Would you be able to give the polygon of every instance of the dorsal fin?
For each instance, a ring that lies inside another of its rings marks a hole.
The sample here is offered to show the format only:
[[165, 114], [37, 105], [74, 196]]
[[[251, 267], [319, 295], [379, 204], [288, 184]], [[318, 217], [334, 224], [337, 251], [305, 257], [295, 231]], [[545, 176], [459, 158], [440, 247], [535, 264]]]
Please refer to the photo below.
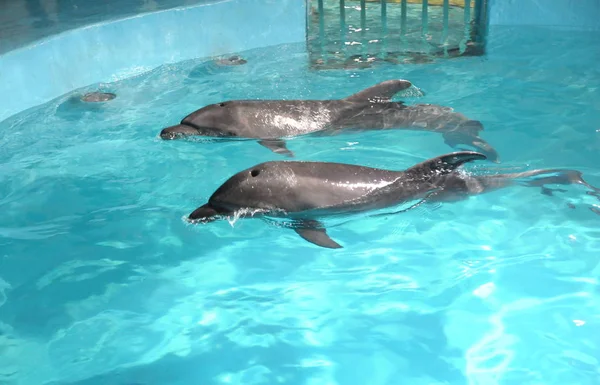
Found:
[[488, 158], [485, 155], [481, 153], [470, 151], [461, 151], [443, 155], [429, 159], [413, 166], [405, 170], [405, 173], [417, 173], [422, 176], [429, 175], [440, 175], [449, 173], [466, 163], [476, 160], [484, 160]]
[[413, 85], [409, 80], [395, 79], [393, 80], [388, 80], [380, 83], [349, 96], [344, 100], [356, 102], [362, 101], [367, 102], [367, 101], [374, 102], [390, 102], [392, 97], [399, 92], [409, 88]]

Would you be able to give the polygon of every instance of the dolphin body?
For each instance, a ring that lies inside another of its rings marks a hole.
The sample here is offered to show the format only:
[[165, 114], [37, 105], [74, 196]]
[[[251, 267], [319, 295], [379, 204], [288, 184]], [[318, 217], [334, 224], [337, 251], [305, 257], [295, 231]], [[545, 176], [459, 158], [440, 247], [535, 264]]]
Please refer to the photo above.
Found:
[[197, 208], [187, 217], [191, 223], [205, 223], [229, 216], [269, 218], [285, 218], [290, 220], [296, 233], [309, 242], [325, 248], [342, 248], [339, 244], [328, 236], [325, 227], [319, 219], [329, 217], [384, 209], [416, 201], [411, 207], [396, 212], [405, 211], [422, 203], [455, 201], [513, 185], [523, 178], [538, 177], [518, 184], [533, 187], [541, 187], [543, 193], [550, 194], [552, 190], [546, 188], [544, 184], [582, 184], [593, 190], [590, 194], [600, 197], [600, 190], [586, 183], [577, 170], [543, 169], [517, 173], [482, 176], [475, 176], [460, 171], [460, 166], [469, 162], [486, 159], [485, 155], [477, 152], [464, 151], [447, 154], [427, 160], [402, 171], [380, 169], [342, 163], [291, 161], [273, 161], [261, 163], [233, 175], [216, 190], [205, 204]]
[[490, 161], [498, 162], [498, 154], [489, 144], [479, 137], [479, 132], [484, 128], [480, 121], [470, 119], [448, 107], [430, 104], [406, 105], [402, 102], [394, 102], [390, 99], [396, 94], [412, 86], [411, 81], [395, 79], [382, 82], [345, 98], [337, 100], [234, 100], [208, 105], [193, 112], [187, 116], [177, 125], [165, 128], [160, 132], [160, 137], [167, 140], [190, 136], [202, 136], [232, 139], [259, 139], [258, 143], [279, 154], [293, 157], [293, 153], [286, 147], [285, 138], [309, 134], [334, 135], [343, 131], [402, 129], [437, 132], [442, 134], [446, 144], [456, 149], [462, 144], [468, 145], [485, 154]]

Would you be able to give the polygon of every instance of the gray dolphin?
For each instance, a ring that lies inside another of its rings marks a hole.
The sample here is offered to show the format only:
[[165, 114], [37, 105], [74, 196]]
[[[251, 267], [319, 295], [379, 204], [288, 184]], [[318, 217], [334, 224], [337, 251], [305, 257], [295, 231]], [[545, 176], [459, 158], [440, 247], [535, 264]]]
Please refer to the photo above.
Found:
[[234, 139], [259, 139], [259, 143], [276, 153], [288, 156], [294, 155], [287, 147], [284, 138], [308, 134], [332, 135], [345, 131], [403, 129], [438, 132], [442, 134], [447, 144], [457, 149], [460, 144], [466, 144], [485, 154], [490, 161], [498, 162], [498, 154], [489, 144], [479, 137], [479, 132], [484, 129], [480, 121], [470, 119], [448, 107], [430, 104], [406, 105], [402, 102], [392, 102], [391, 99], [395, 94], [412, 86], [411, 82], [402, 79], [384, 81], [345, 98], [337, 100], [232, 100], [206, 106], [193, 112], [187, 116], [177, 125], [165, 128], [160, 132], [160, 137], [167, 140], [194, 135]]
[[91, 92], [86, 94], [81, 97], [81, 101], [88, 102], [104, 102], [109, 101], [115, 98], [116, 98], [116, 94], [108, 92], [102, 92], [98, 91], [96, 92]]
[[[427, 160], [402, 171], [387, 170], [340, 163], [293, 161], [273, 161], [261, 163], [233, 175], [214, 192], [207, 202], [189, 214], [188, 220], [193, 223], [205, 223], [229, 216], [289, 219], [293, 229], [307, 241], [324, 248], [342, 248], [339, 244], [327, 235], [325, 225], [319, 220], [328, 217], [379, 210], [413, 202], [409, 207], [395, 212], [406, 211], [423, 203], [455, 201], [519, 183], [526, 186], [541, 187], [544, 193], [552, 193], [544, 184], [583, 184], [593, 191], [589, 193], [600, 198], [600, 190], [583, 181], [580, 171], [555, 169], [535, 170], [518, 173], [478, 176], [461, 172], [459, 167], [468, 162], [487, 159], [483, 153], [463, 151], [447, 154]], [[518, 181], [530, 177], [540, 177], [532, 180]]]
[[452, 153], [427, 160], [403, 171], [396, 171], [339, 163], [294, 161], [272, 161], [259, 164], [235, 174], [226, 181], [212, 194], [207, 203], [193, 211], [187, 218], [192, 222], [208, 222], [231, 215], [242, 217], [250, 216], [284, 218], [292, 220], [294, 230], [307, 241], [326, 248], [341, 248], [339, 244], [330, 238], [319, 218], [371, 211], [395, 206], [409, 201], [422, 200], [433, 191], [439, 189], [443, 176], [451, 173], [461, 165], [467, 162], [486, 159], [485, 155], [475, 152], [464, 151]]

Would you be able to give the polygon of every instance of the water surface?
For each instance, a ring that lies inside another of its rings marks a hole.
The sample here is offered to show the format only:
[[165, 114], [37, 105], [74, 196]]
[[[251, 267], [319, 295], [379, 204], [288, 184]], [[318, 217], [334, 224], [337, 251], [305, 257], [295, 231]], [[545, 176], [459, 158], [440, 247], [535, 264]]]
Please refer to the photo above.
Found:
[[[599, 348], [599, 216], [589, 209], [600, 203], [580, 186], [569, 186], [553, 196], [541, 195], [539, 189], [513, 188], [428, 210], [381, 218], [361, 219], [330, 229], [328, 233], [345, 247], [340, 250], [319, 249], [290, 231], [253, 220], [190, 226], [182, 218], [205, 201], [229, 175], [258, 162], [281, 158], [251, 141], [218, 144], [159, 140], [160, 128], [178, 123], [184, 115], [204, 105], [229, 99], [256, 98], [316, 99], [341, 98], [389, 78], [407, 78], [426, 93], [424, 97], [406, 99], [406, 103], [440, 103], [484, 123], [483, 137], [500, 152], [501, 165], [483, 163], [481, 167], [533, 168], [562, 167], [579, 169], [589, 183], [600, 185], [600, 68], [600, 46], [594, 34], [547, 29], [497, 29], [492, 30], [489, 55], [405, 66], [385, 64], [365, 70], [309, 72], [303, 44], [280, 46], [238, 53], [248, 60], [246, 65], [222, 68], [205, 59], [164, 66], [148, 73], [111, 84], [93, 85], [0, 122], [0, 357], [0, 383], [12, 385], [69, 384], [374, 384], [597, 384]], [[300, 160], [338, 161], [401, 170], [430, 157], [453, 151], [438, 134], [403, 131], [293, 139], [288, 145]], [[76, 105], [69, 98], [98, 88], [118, 96], [105, 104]]]

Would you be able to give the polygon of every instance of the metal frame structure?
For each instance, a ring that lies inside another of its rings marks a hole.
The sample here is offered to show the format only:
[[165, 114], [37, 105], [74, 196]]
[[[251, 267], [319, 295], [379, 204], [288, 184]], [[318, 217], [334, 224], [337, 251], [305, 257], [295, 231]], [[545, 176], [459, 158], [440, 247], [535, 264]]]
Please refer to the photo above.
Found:
[[316, 69], [339, 68], [364, 68], [383, 61], [396, 64], [425, 62], [438, 59], [470, 55], [475, 56], [484, 55], [488, 21], [488, 0], [305, 0], [307, 12], [306, 19], [306, 39], [311, 68]]

